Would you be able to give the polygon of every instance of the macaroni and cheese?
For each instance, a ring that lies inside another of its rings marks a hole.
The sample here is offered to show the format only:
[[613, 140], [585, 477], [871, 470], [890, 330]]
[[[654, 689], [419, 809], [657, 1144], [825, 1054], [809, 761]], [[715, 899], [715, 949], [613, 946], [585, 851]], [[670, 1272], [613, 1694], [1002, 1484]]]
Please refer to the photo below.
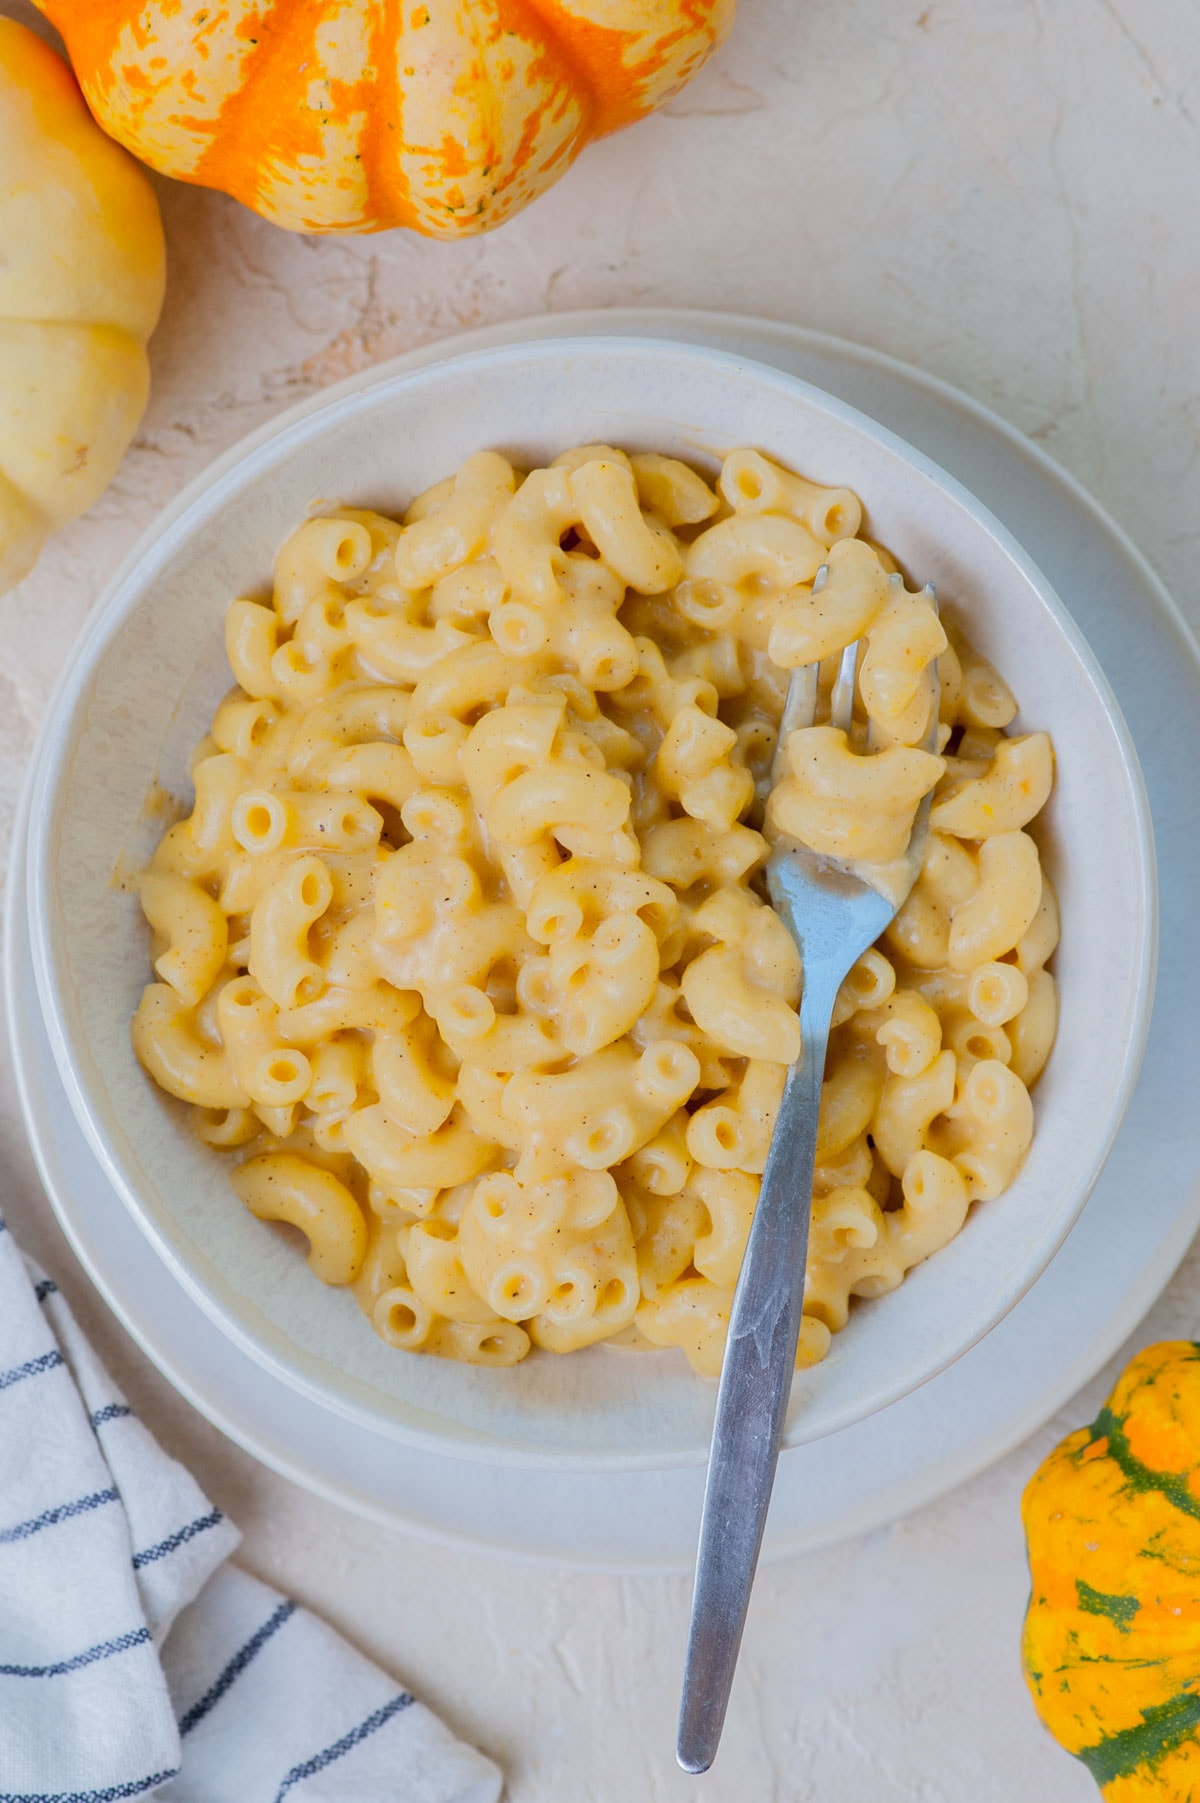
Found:
[[[1017, 705], [1002, 679], [864, 535], [856, 495], [815, 485], [747, 449], [727, 456], [715, 485], [675, 458], [589, 444], [525, 474], [486, 451], [412, 501], [402, 523], [354, 508], [306, 521], [277, 555], [272, 597], [232, 602], [226, 642], [235, 682], [193, 758], [193, 809], [167, 831], [139, 885], [156, 971], [132, 1022], [135, 1051], [159, 1086], [192, 1105], [202, 1138], [240, 1155], [231, 1183], [251, 1213], [301, 1230], [316, 1277], [349, 1288], [390, 1345], [493, 1366], [600, 1342], [681, 1347], [698, 1371], [714, 1375], [787, 1067], [799, 1053], [800, 956], [761, 883], [772, 825], [832, 856], [885, 861], [904, 851], [919, 798], [937, 783], [920, 878], [880, 942], [859, 960], [841, 987], [825, 1071], [800, 1361], [819, 1360], [857, 1298], [882, 1294], [960, 1230], [974, 1198], [996, 1198], [1017, 1174], [1034, 1130], [1030, 1094], [1056, 1035], [1056, 900], [1027, 827], [1049, 797], [1054, 759], [1045, 733], [1006, 735]], [[852, 732], [814, 725], [790, 735], [785, 779], [771, 792], [770, 771], [790, 668], [816, 662], [827, 690], [844, 645], [865, 638]], [[937, 755], [919, 748], [938, 709]]]

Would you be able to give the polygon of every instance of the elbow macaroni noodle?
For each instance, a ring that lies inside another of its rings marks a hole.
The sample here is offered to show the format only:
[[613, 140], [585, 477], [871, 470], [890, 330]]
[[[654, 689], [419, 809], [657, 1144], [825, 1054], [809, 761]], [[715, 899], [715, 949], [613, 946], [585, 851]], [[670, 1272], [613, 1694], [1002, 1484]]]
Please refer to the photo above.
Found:
[[[1017, 1174], [1034, 1130], [1030, 1094], [1055, 1040], [1057, 905], [1027, 827], [1050, 795], [1054, 759], [1046, 734], [1006, 735], [1017, 706], [1002, 679], [860, 533], [863, 509], [850, 490], [819, 488], [748, 449], [727, 456], [715, 487], [674, 458], [585, 445], [526, 475], [486, 452], [414, 500], [402, 524], [356, 509], [303, 524], [276, 558], [272, 603], [236, 599], [226, 621], [234, 689], [195, 755], [193, 812], [168, 830], [140, 884], [156, 970], [132, 1022], [136, 1054], [163, 1089], [193, 1105], [201, 1137], [240, 1156], [232, 1186], [253, 1215], [301, 1229], [317, 1277], [349, 1288], [389, 1345], [494, 1366], [599, 1342], [682, 1348], [699, 1372], [714, 1376], [788, 1064], [799, 1054], [800, 955], [762, 889], [768, 826], [832, 856], [885, 863], [904, 852], [919, 799], [936, 784], [923, 870], [891, 927], [851, 970], [837, 1002], [823, 1092], [800, 1362], [820, 1360], [856, 1298], [881, 1295], [961, 1230], [973, 1199], [995, 1199]], [[851, 735], [819, 725], [792, 734], [778, 788], [769, 778], [789, 668], [818, 661], [825, 691], [846, 643], [866, 639]], [[938, 694], [940, 756], [920, 750]]]

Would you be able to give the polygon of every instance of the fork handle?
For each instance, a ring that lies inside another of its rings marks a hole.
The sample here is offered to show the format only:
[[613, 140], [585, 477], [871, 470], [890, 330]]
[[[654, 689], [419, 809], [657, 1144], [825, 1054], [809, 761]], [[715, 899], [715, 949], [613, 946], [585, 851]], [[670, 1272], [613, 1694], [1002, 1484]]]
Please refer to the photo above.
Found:
[[802, 1309], [819, 1106], [831, 1016], [840, 977], [806, 970], [800, 1018], [803, 1050], [787, 1077], [733, 1303], [717, 1401], [701, 1524], [677, 1743], [677, 1760], [686, 1772], [701, 1773], [712, 1764], [723, 1726], [766, 1519], [793, 1376]]

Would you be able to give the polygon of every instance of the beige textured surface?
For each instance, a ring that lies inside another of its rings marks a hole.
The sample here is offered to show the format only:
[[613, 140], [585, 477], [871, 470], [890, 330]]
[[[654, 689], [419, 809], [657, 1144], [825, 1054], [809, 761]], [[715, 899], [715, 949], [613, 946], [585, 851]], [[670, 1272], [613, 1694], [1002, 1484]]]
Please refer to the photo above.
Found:
[[[853, 336], [925, 367], [991, 404], [1076, 472], [1144, 546], [1196, 624], [1200, 248], [1193, 217], [1200, 184], [1200, 38], [1188, 9], [1168, 0], [1032, 0], [1027, 8], [986, 0], [746, 0], [732, 44], [666, 114], [592, 151], [553, 194], [493, 238], [445, 247], [396, 236], [323, 242], [286, 237], [216, 195], [163, 187], [173, 280], [154, 346], [155, 396], [133, 452], [98, 509], [60, 536], [24, 587], [0, 599], [0, 833], [7, 842], [17, 788], [51, 684], [100, 585], [155, 511], [216, 454], [288, 403], [361, 366], [465, 326], [540, 311], [623, 302], [752, 310]], [[675, 1771], [670, 1750], [687, 1599], [683, 1582], [557, 1576], [430, 1548], [358, 1522], [256, 1466], [176, 1399], [91, 1294], [42, 1204], [16, 1112], [11, 1073], [0, 1060], [0, 1156], [6, 1212], [20, 1237], [54, 1269], [134, 1403], [246, 1531], [246, 1563], [329, 1616], [507, 1766], [513, 1803], [802, 1803], [1086, 1802], [1092, 1783], [1043, 1736], [1025, 1700], [1015, 1652], [1026, 1584], [1016, 1504], [1035, 1458], [1097, 1399], [1100, 1382], [1061, 1420], [987, 1475], [884, 1533], [767, 1572], [756, 1596], [721, 1762], [709, 1778], [690, 1782]], [[1200, 1262], [1194, 1253], [1140, 1336], [1194, 1331]], [[0, 0], [0, 11], [30, 17], [21, 0]]]

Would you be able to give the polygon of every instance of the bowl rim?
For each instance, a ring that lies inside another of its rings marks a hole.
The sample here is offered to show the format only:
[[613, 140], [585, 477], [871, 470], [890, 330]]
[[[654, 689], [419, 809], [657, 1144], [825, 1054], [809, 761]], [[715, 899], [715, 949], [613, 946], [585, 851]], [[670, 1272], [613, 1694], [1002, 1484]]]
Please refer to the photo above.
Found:
[[447, 1432], [431, 1432], [363, 1405], [272, 1350], [192, 1268], [181, 1241], [162, 1227], [123, 1168], [78, 1065], [68, 1029], [62, 947], [52, 929], [53, 865], [57, 836], [52, 803], [67, 771], [81, 702], [115, 635], [138, 607], [151, 580], [197, 527], [218, 517], [227, 500], [266, 473], [268, 468], [379, 398], [381, 391], [431, 386], [447, 371], [577, 356], [610, 357], [635, 354], [740, 373], [767, 383], [874, 440], [951, 497], [1025, 577], [1076, 656], [1115, 741], [1135, 814], [1137, 895], [1143, 926], [1131, 987], [1132, 1015], [1104, 1133], [1053, 1232], [1042, 1236], [1034, 1254], [953, 1349], [874, 1391], [867, 1407], [844, 1406], [813, 1433], [805, 1433], [803, 1412], [788, 1426], [783, 1445], [793, 1446], [837, 1432], [916, 1389], [969, 1350], [1020, 1300], [1055, 1256], [1099, 1178], [1132, 1097], [1150, 1028], [1158, 943], [1157, 870], [1149, 798], [1132, 736], [1104, 671], [1056, 590], [1000, 520], [947, 470], [868, 414], [798, 376], [750, 356], [681, 339], [587, 331], [581, 335], [523, 338], [414, 362], [410, 352], [356, 373], [284, 410], [232, 445], [192, 478], [140, 535], [102, 590], [52, 693], [35, 746], [27, 881], [36, 985], [52, 1050], [73, 1111], [112, 1185], [176, 1280], [245, 1352], [291, 1387], [397, 1441], [469, 1461], [547, 1469], [635, 1470], [704, 1462], [707, 1447], [669, 1453], [569, 1450], [488, 1439], [445, 1417]]

